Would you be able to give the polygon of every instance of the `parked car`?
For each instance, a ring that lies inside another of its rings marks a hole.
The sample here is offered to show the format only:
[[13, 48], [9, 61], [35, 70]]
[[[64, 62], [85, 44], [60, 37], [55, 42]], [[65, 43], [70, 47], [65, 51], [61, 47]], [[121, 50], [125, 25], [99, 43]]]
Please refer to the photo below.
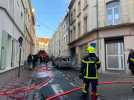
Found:
[[59, 57], [55, 59], [55, 67], [60, 68], [68, 68], [73, 66], [72, 58], [70, 57]]

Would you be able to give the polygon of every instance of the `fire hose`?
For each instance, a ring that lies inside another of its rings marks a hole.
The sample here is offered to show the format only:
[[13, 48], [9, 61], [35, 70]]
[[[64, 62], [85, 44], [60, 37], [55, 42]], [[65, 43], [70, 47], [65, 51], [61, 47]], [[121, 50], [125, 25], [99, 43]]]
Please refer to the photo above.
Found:
[[[63, 96], [69, 94], [73, 92], [80, 91], [81, 89], [81, 87], [77, 87], [70, 90], [66, 91], [65, 91], [61, 93], [57, 94], [53, 96], [48, 97], [46, 100], [53, 100], [61, 96]], [[108, 84], [133, 84], [134, 82], [134, 81], [108, 81], [106, 82], [99, 82], [99, 85]]]
[[15, 94], [27, 92], [30, 92], [34, 90], [39, 89], [43, 87], [48, 85], [48, 82], [53, 78], [49, 77], [47, 80], [41, 83], [37, 84], [33, 84], [30, 86], [26, 86], [18, 88], [10, 89], [0, 90], [0, 96], [9, 96]]

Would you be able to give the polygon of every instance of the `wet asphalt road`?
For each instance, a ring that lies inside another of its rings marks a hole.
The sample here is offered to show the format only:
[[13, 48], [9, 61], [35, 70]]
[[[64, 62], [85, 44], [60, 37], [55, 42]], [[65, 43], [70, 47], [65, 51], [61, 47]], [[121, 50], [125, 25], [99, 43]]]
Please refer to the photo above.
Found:
[[[47, 97], [52, 96], [56, 94], [61, 93], [64, 91], [67, 91], [72, 89], [76, 87], [79, 87], [79, 84], [78, 83], [74, 81], [75, 77], [76, 76], [72, 76], [70, 77], [72, 78], [65, 76], [69, 74], [65, 74], [64, 71], [68, 72], [69, 71], [73, 69], [64, 69], [60, 70], [53, 68], [52, 67], [53, 73], [54, 78], [50, 81], [48, 86], [41, 89], [40, 92], [40, 93], [44, 95], [44, 97]], [[80, 99], [81, 93], [79, 90], [78, 92], [72, 93], [68, 95], [60, 97], [54, 100], [82, 100]]]
[[[47, 97], [53, 96], [64, 91], [73, 89], [73, 88], [81, 86], [82, 82], [78, 77], [79, 73], [79, 71], [73, 68], [74, 69], [57, 69], [52, 66], [49, 66], [51, 70], [53, 75], [53, 79], [50, 81], [49, 82], [48, 86], [44, 87], [35, 93], [36, 94], [39, 96], [38, 100], [44, 100], [46, 96]], [[132, 84], [127, 84], [123, 85], [119, 84], [113, 85], [113, 84], [111, 85], [99, 85], [98, 90], [99, 88], [99, 93], [100, 95], [98, 100], [134, 100], [134, 93], [132, 91]], [[60, 97], [54, 100], [92, 100], [90, 99], [81, 98], [81, 91], [77, 91], [77, 92], [72, 93], [65, 96]], [[110, 76], [112, 75], [108, 76], [100, 75], [101, 78], [100, 81], [105, 81], [114, 80], [118, 79], [118, 77]], [[121, 80], [121, 77], [120, 78]]]

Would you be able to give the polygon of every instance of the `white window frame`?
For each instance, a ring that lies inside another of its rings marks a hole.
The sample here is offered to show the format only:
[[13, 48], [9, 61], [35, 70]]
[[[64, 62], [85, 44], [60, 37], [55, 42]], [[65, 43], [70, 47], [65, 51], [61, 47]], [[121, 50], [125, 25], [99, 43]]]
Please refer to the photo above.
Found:
[[[121, 55], [120, 52], [121, 50], [119, 49], [123, 49], [123, 43], [119, 43], [121, 42], [117, 43], [118, 47], [118, 55], [115, 54], [111, 55], [113, 54], [107, 55], [107, 51], [108, 49], [107, 48], [108, 44], [106, 42], [106, 69], [109, 70], [125, 70], [125, 66], [124, 62], [125, 64], [124, 56], [124, 51], [122, 51], [123, 53]], [[112, 56], [110, 57], [115, 56], [113, 57], [117, 56], [118, 57], [119, 62], [118, 61], [119, 67], [117, 68], [110, 68], [108, 65], [108, 56]], [[122, 60], [119, 60], [120, 58], [121, 56], [123, 59], [122, 58], [123, 62], [120, 61]], [[121, 66], [121, 64], [122, 62], [123, 66]], [[122, 48], [120, 48], [121, 45]]]
[[[115, 25], [119, 23], [120, 19], [120, 5], [113, 5], [115, 6], [108, 7], [106, 8], [107, 12], [107, 21], [108, 25]], [[119, 15], [118, 13], [119, 19], [118, 17], [118, 22], [116, 21], [115, 16], [115, 8], [118, 8], [119, 10]], [[108, 11], [111, 10], [112, 10], [112, 23], [111, 20], [109, 20], [108, 16], [109, 18]], [[108, 3], [108, 5], [109, 5], [109, 4]], [[109, 24], [109, 22], [110, 22], [110, 23]]]

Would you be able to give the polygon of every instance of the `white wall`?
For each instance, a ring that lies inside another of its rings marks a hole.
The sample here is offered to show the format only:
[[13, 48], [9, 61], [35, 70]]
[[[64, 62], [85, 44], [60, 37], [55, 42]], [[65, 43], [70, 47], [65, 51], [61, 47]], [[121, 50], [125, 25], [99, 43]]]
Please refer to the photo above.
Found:
[[[18, 29], [4, 10], [0, 8], [0, 58], [1, 56], [1, 48], [2, 36], [2, 32], [5, 32], [10, 35], [8, 36], [7, 34], [7, 38], [8, 40], [6, 42], [7, 45], [5, 46], [6, 48], [6, 57], [2, 58], [5, 59], [6, 63], [4, 65], [6, 69], [2, 70], [0, 70], [0, 73], [11, 69], [17, 67], [18, 67], [19, 59], [19, 47], [18, 38], [23, 35], [22, 34], [20, 31], [21, 30], [23, 33], [24, 35], [24, 15], [25, 17], [24, 12], [24, 8], [23, 8], [21, 0], [4, 0], [0, 0], [0, 6], [6, 9], [11, 16], [15, 22], [17, 24], [20, 30], [19, 31]], [[26, 40], [23, 36], [24, 42], [24, 44], [22, 50], [22, 64], [23, 64], [27, 57], [27, 56], [30, 52], [30, 48], [31, 42], [28, 42], [32, 40], [26, 41]], [[12, 51], [12, 40], [15, 42], [13, 42], [13, 46], [14, 54]], [[11, 67], [11, 60], [12, 62], [14, 67]], [[25, 52], [26, 50], [26, 54], [25, 56]], [[18, 1], [18, 3], [16, 2]], [[31, 34], [33, 34], [32, 32]], [[1, 61], [1, 57], [0, 59]], [[29, 38], [29, 35], [28, 36]]]
[[128, 56], [130, 48], [131, 49], [133, 49], [134, 51], [134, 43], [133, 45], [134, 40], [134, 36], [126, 36], [125, 38], [124, 36], [124, 41], [125, 55], [125, 63], [126, 71], [129, 72], [127, 61]]
[[105, 71], [105, 44], [104, 39], [100, 39], [99, 42], [99, 51], [100, 49], [99, 54], [99, 58], [101, 62], [101, 65], [100, 72], [104, 73]]
[[[6, 57], [5, 61], [6, 59], [6, 65], [4, 66], [8, 67], [5, 69], [10, 69], [11, 67], [11, 63], [12, 49], [12, 40], [15, 39], [17, 40], [20, 35], [20, 33], [14, 25], [7, 15], [4, 10], [0, 10], [0, 19], [3, 19], [1, 20], [0, 21], [0, 32], [3, 33], [1, 32], [5, 32], [10, 35], [7, 37], [8, 39], [6, 48], [7, 48], [7, 53], [5, 59]], [[17, 50], [15, 50], [16, 52], [14, 53], [16, 54], [15, 57], [16, 55], [15, 60], [13, 63], [15, 64], [16, 67], [18, 64], [18, 56], [17, 58], [18, 54]], [[15, 45], [16, 49], [18, 49], [17, 44], [18, 43], [13, 44]], [[1, 52], [1, 44], [0, 46], [0, 54]], [[3, 34], [0, 34], [0, 38], [1, 36]], [[2, 41], [1, 37], [0, 40], [1, 41]]]

